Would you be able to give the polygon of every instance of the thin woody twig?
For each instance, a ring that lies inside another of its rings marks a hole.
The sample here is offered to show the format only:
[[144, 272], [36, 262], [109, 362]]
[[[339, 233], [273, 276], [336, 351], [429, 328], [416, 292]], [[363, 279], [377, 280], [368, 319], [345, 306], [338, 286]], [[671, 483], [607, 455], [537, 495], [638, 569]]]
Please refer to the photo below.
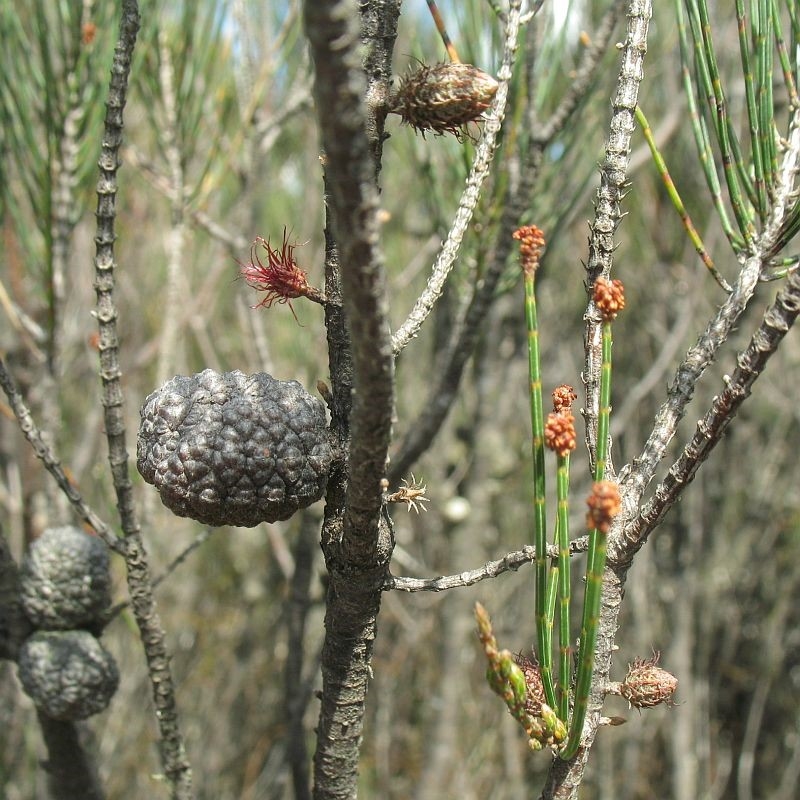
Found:
[[[506, 572], [516, 571], [521, 567], [534, 561], [537, 553], [533, 546], [527, 546], [520, 550], [511, 552], [500, 558], [486, 563], [478, 568], [456, 574], [431, 578], [419, 578], [400, 576], [390, 576], [382, 588], [386, 591], [396, 590], [410, 593], [424, 591], [438, 592], [471, 586], [486, 579], [494, 578]], [[584, 536], [570, 543], [570, 553], [574, 554], [587, 551], [588, 538]], [[548, 545], [547, 554], [550, 559], [557, 558], [559, 554], [558, 547], [554, 545]]]
[[[226, 229], [202, 210], [193, 207], [186, 209], [186, 212], [196, 226], [203, 230], [234, 253], [247, 249], [252, 241], [241, 233], [235, 233]], [[170, 197], [171, 190], [169, 180], [162, 174], [152, 162], [146, 158], [138, 148], [130, 144], [123, 147], [123, 156], [126, 163], [140, 170], [144, 178], [158, 191], [165, 197]]]
[[331, 580], [326, 597], [325, 638], [321, 661], [322, 688], [314, 765], [314, 797], [345, 800], [357, 796], [358, 761], [382, 583], [391, 557], [392, 537], [383, 509], [381, 480], [387, 459], [394, 405], [394, 371], [382, 250], [379, 245], [379, 202], [377, 182], [382, 150], [386, 84], [400, 7], [393, 1], [357, 4], [349, 0], [305, 0], [304, 23], [313, 60], [316, 107], [325, 168], [326, 210], [326, 324], [332, 385], [331, 425], [346, 454], [329, 479], [321, 542]]
[[[199, 534], [179, 553], [173, 559], [160, 574], [153, 578], [152, 583], [152, 588], [156, 589], [181, 565], [187, 560], [189, 556], [203, 545], [218, 528], [207, 527]], [[130, 601], [123, 601], [113, 606], [105, 615], [105, 624], [124, 610], [131, 606]]]
[[737, 357], [737, 368], [732, 377], [726, 381], [726, 387], [715, 399], [703, 418], [698, 423], [693, 438], [684, 448], [680, 456], [670, 469], [664, 481], [658, 486], [652, 499], [646, 504], [633, 524], [626, 527], [618, 543], [620, 548], [614, 557], [627, 563], [643, 544], [652, 530], [657, 526], [685, 488], [693, 479], [697, 471], [719, 441], [741, 405], [750, 394], [754, 383], [800, 313], [800, 273], [792, 272], [771, 306], [767, 310], [747, 349]]
[[536, 127], [533, 132], [533, 141], [546, 146], [565, 127], [596, 78], [598, 69], [603, 58], [607, 51], [609, 40], [616, 27], [617, 21], [627, 5], [626, 0], [615, 0], [602, 17], [591, 42], [583, 51], [574, 76], [570, 82], [569, 88], [560, 100], [556, 108], [544, 123]]
[[[441, 362], [443, 366], [433, 383], [428, 395], [428, 400], [416, 421], [411, 424], [392, 458], [388, 475], [390, 483], [395, 484], [406, 474], [422, 453], [426, 451], [443, 424], [453, 404], [464, 369], [475, 348], [485, 318], [494, 300], [496, 287], [502, 275], [511, 246], [511, 232], [525, 209], [529, 206], [530, 198], [541, 161], [541, 151], [534, 148], [523, 165], [518, 185], [508, 189], [500, 205], [502, 209], [495, 244], [488, 267], [474, 289], [470, 300], [453, 325], [446, 351]], [[518, 12], [518, 2], [511, 6]]]
[[0, 385], [8, 398], [10, 406], [18, 422], [21, 431], [30, 444], [35, 454], [55, 480], [58, 486], [70, 502], [81, 519], [96, 532], [109, 548], [118, 553], [123, 552], [124, 548], [107, 524], [91, 509], [65, 472], [60, 461], [51, 448], [45, 441], [3, 360], [0, 357]]
[[[493, 301], [497, 284], [504, 269], [511, 247], [511, 231], [520, 224], [521, 217], [529, 208], [547, 143], [539, 138], [529, 150], [522, 164], [518, 183], [510, 187], [500, 204], [502, 212], [495, 241], [488, 266], [467, 307], [454, 325], [446, 353], [442, 360], [443, 366], [428, 396], [428, 400], [418, 418], [408, 429], [392, 458], [389, 476], [391, 482], [399, 480], [428, 448], [443, 424], [454, 401], [465, 365], [473, 350], [484, 319]], [[596, 39], [597, 48], [610, 37], [614, 25], [604, 17]], [[565, 107], [560, 124], [565, 124], [578, 107], [578, 103]], [[587, 74], [599, 63], [588, 59]], [[550, 136], [557, 133], [557, 127], [547, 124]], [[583, 89], [588, 89], [590, 83], [587, 79]]]
[[399, 354], [416, 335], [442, 293], [447, 279], [455, 263], [465, 233], [471, 221], [480, 196], [481, 188], [489, 173], [497, 145], [497, 137], [504, 118], [519, 28], [519, 3], [512, 3], [509, 13], [503, 59], [498, 75], [498, 88], [486, 116], [484, 133], [479, 145], [451, 228], [431, 271], [431, 277], [406, 320], [392, 337], [392, 348], [395, 355]]
[[140, 25], [139, 9], [136, 0], [123, 0], [118, 39], [112, 64], [99, 166], [95, 269], [96, 315], [99, 332], [100, 375], [102, 384], [102, 400], [111, 471], [124, 538], [124, 553], [131, 604], [145, 652], [160, 736], [160, 751], [162, 766], [170, 785], [173, 800], [190, 800], [194, 797], [191, 771], [177, 714], [176, 697], [164, 632], [155, 604], [148, 561], [135, 508], [132, 484], [129, 473], [117, 322], [118, 312], [114, 298], [116, 261], [114, 250], [118, 168], [123, 129], [123, 113], [126, 102], [131, 62]]

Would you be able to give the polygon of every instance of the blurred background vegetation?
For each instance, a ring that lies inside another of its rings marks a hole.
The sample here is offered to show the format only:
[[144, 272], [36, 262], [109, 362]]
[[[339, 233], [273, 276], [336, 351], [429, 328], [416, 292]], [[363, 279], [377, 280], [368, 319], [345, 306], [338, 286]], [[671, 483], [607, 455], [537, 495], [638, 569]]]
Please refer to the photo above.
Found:
[[[262, 371], [312, 387], [328, 373], [321, 308], [305, 303], [253, 311], [257, 299], [236, 274], [256, 235], [279, 239], [286, 226], [312, 285], [323, 283], [322, 188], [309, 67], [297, 2], [145, 0], [126, 120], [118, 215], [118, 301], [131, 447], [143, 399], [170, 376], [204, 369]], [[609, 697], [606, 713], [627, 716], [627, 725], [601, 731], [583, 787], [584, 798], [793, 798], [800, 778], [800, 485], [797, 480], [799, 343], [790, 335], [712, 461], [640, 554], [630, 575], [615, 670], [622, 679], [627, 661], [657, 649], [680, 682], [676, 706], [640, 714]], [[0, 2], [0, 225], [0, 348], [76, 483], [104, 520], [117, 520], [102, 428], [93, 305], [95, 181], [108, 69], [117, 27], [113, 2]], [[324, 590], [317, 505], [287, 522], [247, 529], [219, 529], [160, 586], [157, 597], [172, 649], [179, 702], [199, 799], [294, 798], [290, 771], [313, 752]], [[527, 652], [534, 639], [532, 570], [527, 569], [446, 594], [385, 594], [362, 756], [362, 797], [483, 800], [530, 797], [550, 759], [529, 753], [523, 737], [485, 685], [470, 611], [478, 598], [491, 609], [501, 642]], [[526, 332], [517, 266], [511, 262], [452, 411], [434, 446], [412, 469], [432, 500], [420, 516], [397, 511], [394, 574], [426, 576], [461, 572], [529, 543], [531, 497]], [[673, 369], [723, 295], [691, 248], [640, 136], [636, 136], [615, 274], [627, 284], [628, 309], [615, 327], [614, 458], [617, 468], [636, 454], [649, 431]], [[547, 4], [525, 33], [500, 153], [447, 291], [431, 322], [397, 361], [397, 442], [420, 413], [454, 315], [483, 270], [505, 187], [516, 178], [531, 123], [544, 119], [571, 85], [581, 55], [610, 4], [605, 0]], [[624, 38], [623, 15], [581, 108], [547, 149], [524, 222], [543, 227], [549, 243], [538, 282], [546, 392], [563, 381], [580, 388], [587, 227], [618, 63], [613, 43]], [[421, 138], [390, 116], [381, 181], [393, 327], [400, 325], [422, 287], [457, 205], [474, 145], [442, 137]], [[696, 157], [683, 96], [674, 9], [659, 3], [652, 25], [641, 102], [691, 215], [722, 272], [731, 279], [737, 269], [712, 210]], [[159, 797], [149, 684], [134, 624], [123, 612], [103, 637], [121, 667], [122, 683], [109, 711], [89, 722], [109, 798]], [[64, 506], [0, 402], [0, 524], [18, 558], [31, 537], [64, 515]], [[43, 797], [42, 747], [33, 707], [17, 686], [13, 664], [0, 663], [0, 793], [11, 800]], [[502, 49], [501, 28], [488, 2], [440, 2], [462, 59], [496, 72]], [[153, 490], [134, 475], [156, 575], [204, 531], [162, 508]], [[405, 0], [395, 57], [398, 76], [419, 60], [446, 59], [423, 0]], [[747, 338], [732, 340], [702, 384], [681, 430], [689, 433]], [[573, 459], [575, 529], [580, 529], [589, 472], [580, 451]], [[736, 19], [721, 12], [717, 40], [736, 48]], [[732, 118], [743, 125], [744, 93], [729, 79]], [[745, 319], [756, 320], [775, 291], [763, 285]], [[121, 564], [117, 563], [118, 600], [126, 596]]]

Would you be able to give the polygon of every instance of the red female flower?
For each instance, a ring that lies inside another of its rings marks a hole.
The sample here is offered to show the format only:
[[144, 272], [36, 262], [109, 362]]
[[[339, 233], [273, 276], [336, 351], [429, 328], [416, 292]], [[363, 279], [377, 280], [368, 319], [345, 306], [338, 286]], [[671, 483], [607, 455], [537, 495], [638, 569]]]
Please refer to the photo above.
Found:
[[[281, 249], [272, 248], [269, 238], [257, 237], [251, 246], [251, 258], [249, 263], [238, 262], [240, 267], [240, 274], [252, 288], [266, 293], [263, 299], [254, 308], [269, 308], [276, 302], [289, 305], [294, 316], [294, 311], [290, 300], [303, 296], [319, 303], [324, 303], [324, 295], [308, 283], [306, 272], [299, 267], [294, 256], [295, 245], [289, 243], [285, 227]], [[259, 255], [259, 247], [266, 253], [266, 264]]]

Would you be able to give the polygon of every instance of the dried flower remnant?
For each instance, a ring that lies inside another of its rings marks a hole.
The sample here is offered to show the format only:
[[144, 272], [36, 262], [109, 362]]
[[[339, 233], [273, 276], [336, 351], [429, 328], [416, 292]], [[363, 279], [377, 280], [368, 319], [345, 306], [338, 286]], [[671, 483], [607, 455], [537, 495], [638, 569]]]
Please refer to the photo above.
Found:
[[532, 276], [538, 267], [540, 258], [545, 245], [545, 240], [543, 232], [536, 226], [531, 225], [520, 227], [512, 233], [512, 238], [520, 242], [520, 259], [522, 268], [525, 273]]
[[416, 481], [412, 473], [410, 483], [403, 478], [403, 484], [398, 491], [385, 496], [386, 502], [397, 503], [405, 503], [408, 511], [414, 510], [417, 513], [428, 510], [421, 503], [429, 502], [429, 498], [425, 496], [427, 489], [426, 485]]
[[602, 277], [598, 277], [595, 282], [593, 290], [593, 299], [604, 321], [609, 322], [613, 321], [616, 317], [625, 307], [624, 287], [622, 281], [617, 279], [609, 281]]
[[590, 530], [595, 528], [602, 534], [608, 534], [612, 522], [619, 512], [621, 507], [621, 500], [617, 483], [610, 481], [599, 481], [594, 483], [591, 494], [587, 500], [589, 511], [587, 517], [587, 526]]
[[430, 67], [422, 64], [414, 71], [401, 80], [400, 86], [390, 102], [390, 111], [401, 116], [404, 123], [423, 134], [431, 130], [436, 135], [451, 133], [458, 137], [463, 135], [468, 124], [480, 120], [498, 89], [498, 82], [492, 77], [473, 65], [460, 63], [440, 63]]
[[[240, 274], [251, 287], [266, 294], [254, 308], [269, 308], [276, 302], [288, 305], [294, 316], [291, 300], [303, 297], [324, 305], [325, 299], [323, 294], [308, 283], [306, 272], [299, 267], [294, 256], [295, 245], [289, 243], [286, 230], [284, 227], [281, 249], [272, 248], [269, 238], [257, 237], [251, 246], [250, 262], [246, 264], [239, 261]], [[266, 264], [261, 259], [258, 249], [262, 249], [266, 254]]]
[[640, 709], [653, 707], [663, 703], [671, 704], [673, 695], [677, 688], [678, 681], [672, 674], [657, 665], [661, 654], [655, 652], [651, 658], [645, 660], [637, 658], [629, 665], [627, 677], [621, 684], [613, 687], [612, 692], [620, 695], [627, 699], [630, 705]]

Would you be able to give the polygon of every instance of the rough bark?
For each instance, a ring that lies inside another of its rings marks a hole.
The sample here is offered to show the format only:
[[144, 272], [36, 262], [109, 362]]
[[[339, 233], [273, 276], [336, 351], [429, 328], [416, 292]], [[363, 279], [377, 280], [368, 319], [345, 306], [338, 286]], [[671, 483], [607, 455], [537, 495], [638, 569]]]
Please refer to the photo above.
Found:
[[394, 370], [382, 256], [379, 247], [377, 176], [379, 172], [386, 88], [399, 8], [398, 1], [361, 4], [341, 1], [305, 3], [304, 18], [315, 67], [315, 95], [324, 163], [328, 222], [326, 233], [326, 318], [330, 354], [332, 427], [338, 438], [343, 453], [330, 478], [321, 543], [330, 577], [325, 623], [326, 635], [322, 658], [323, 687], [314, 767], [315, 775], [313, 795], [317, 799], [356, 797], [358, 761], [371, 659], [382, 587], [386, 579], [393, 545], [390, 525], [383, 511], [383, 485], [392, 420]]

